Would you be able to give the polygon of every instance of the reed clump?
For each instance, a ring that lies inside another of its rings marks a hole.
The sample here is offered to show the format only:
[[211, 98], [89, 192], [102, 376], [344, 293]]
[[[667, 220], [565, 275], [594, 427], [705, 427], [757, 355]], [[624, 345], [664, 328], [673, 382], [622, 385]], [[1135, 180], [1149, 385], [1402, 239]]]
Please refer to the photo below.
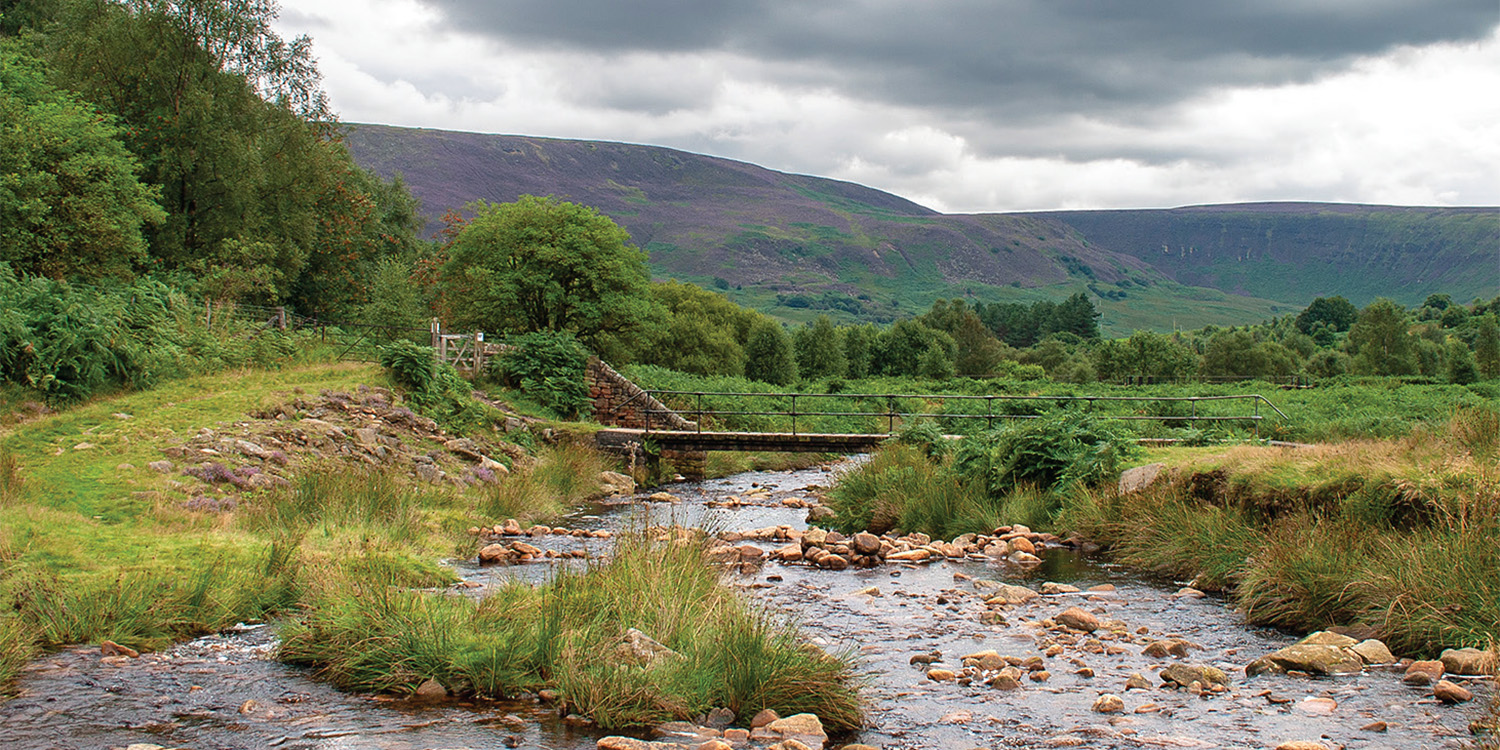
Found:
[[1404, 438], [1382, 441], [1356, 441], [1304, 450], [1246, 447], [1181, 462], [1170, 479], [1124, 498], [1112, 492], [1068, 497], [1058, 523], [1107, 544], [1121, 561], [1226, 589], [1252, 622], [1308, 631], [1336, 625], [1362, 625], [1375, 628], [1392, 648], [1414, 655], [1431, 655], [1448, 646], [1484, 646], [1500, 636], [1500, 463], [1493, 452], [1495, 411], [1477, 407], [1456, 412], [1446, 424], [1421, 428]]
[[[548, 687], [562, 691], [568, 709], [586, 715], [607, 729], [689, 718], [719, 705], [746, 716], [768, 707], [783, 713], [814, 712], [832, 729], [857, 727], [861, 714], [850, 656], [825, 653], [798, 640], [795, 626], [756, 608], [719, 583], [719, 571], [705, 562], [699, 542], [657, 542], [625, 535], [607, 561], [580, 572], [560, 571], [551, 582], [535, 588], [517, 584], [502, 588], [481, 601], [399, 589], [368, 578], [348, 581], [335, 575], [317, 582], [304, 615], [282, 627], [281, 659], [310, 666], [331, 682], [350, 689], [409, 692], [430, 678], [457, 693], [501, 698]], [[672, 653], [646, 660], [620, 646], [633, 628], [670, 649]]]

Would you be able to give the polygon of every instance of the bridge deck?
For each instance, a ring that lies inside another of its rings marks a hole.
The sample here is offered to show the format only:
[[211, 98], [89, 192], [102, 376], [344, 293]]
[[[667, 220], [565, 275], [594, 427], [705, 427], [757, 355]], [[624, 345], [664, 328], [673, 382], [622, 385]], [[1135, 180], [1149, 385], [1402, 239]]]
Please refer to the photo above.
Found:
[[663, 449], [685, 451], [762, 451], [840, 453], [866, 453], [891, 436], [887, 434], [766, 433], [698, 431], [665, 431], [622, 428], [607, 428], [596, 433], [596, 442], [602, 447], [624, 447], [628, 442], [640, 443], [649, 440]]

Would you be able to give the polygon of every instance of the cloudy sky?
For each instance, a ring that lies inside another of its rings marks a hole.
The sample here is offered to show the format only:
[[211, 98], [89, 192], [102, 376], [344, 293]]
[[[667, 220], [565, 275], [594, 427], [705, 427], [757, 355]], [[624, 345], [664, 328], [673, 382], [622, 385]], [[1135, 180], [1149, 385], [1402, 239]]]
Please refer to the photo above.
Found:
[[636, 0], [282, 0], [281, 32], [312, 35], [327, 89], [343, 121], [653, 144], [753, 162], [773, 169], [853, 180], [947, 211], [1152, 207], [1237, 201], [1308, 200], [1427, 205], [1500, 205], [1500, 4], [1486, 0]]

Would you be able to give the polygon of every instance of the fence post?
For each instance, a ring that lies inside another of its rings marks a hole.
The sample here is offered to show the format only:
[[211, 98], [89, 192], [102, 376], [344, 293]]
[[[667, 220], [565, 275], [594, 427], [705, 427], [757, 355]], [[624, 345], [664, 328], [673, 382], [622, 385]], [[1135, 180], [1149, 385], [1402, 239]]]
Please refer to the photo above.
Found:
[[430, 331], [431, 347], [435, 350], [439, 348], [441, 339], [441, 321], [436, 317], [430, 318]]
[[483, 369], [484, 354], [482, 340], [482, 334], [476, 331], [472, 334], [474, 350], [473, 369], [471, 377], [477, 378]]
[[286, 331], [286, 312], [284, 306], [278, 306], [275, 308], [276, 312], [276, 323], [278, 330]]

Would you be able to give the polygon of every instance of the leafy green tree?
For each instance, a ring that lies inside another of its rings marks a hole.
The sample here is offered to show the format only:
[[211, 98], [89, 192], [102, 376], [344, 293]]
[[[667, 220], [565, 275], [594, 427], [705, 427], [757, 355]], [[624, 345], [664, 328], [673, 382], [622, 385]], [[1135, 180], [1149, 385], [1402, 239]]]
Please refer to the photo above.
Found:
[[798, 374], [791, 338], [780, 324], [767, 318], [757, 322], [752, 329], [746, 346], [745, 376], [752, 379], [783, 386], [796, 382]]
[[1492, 313], [1483, 315], [1480, 319], [1473, 349], [1478, 368], [1485, 378], [1495, 378], [1500, 377], [1500, 325], [1496, 321], [1496, 315]]
[[1083, 339], [1097, 339], [1100, 335], [1098, 321], [1101, 316], [1086, 293], [1076, 292], [1055, 308], [1053, 321], [1049, 327], [1051, 331], [1071, 333]]
[[723, 296], [690, 284], [670, 280], [652, 284], [651, 298], [665, 313], [665, 323], [648, 332], [634, 359], [680, 371], [708, 375], [740, 375], [744, 373], [745, 361], [744, 349], [750, 330], [763, 315], [735, 304]]
[[345, 309], [363, 300], [374, 260], [416, 240], [411, 225], [393, 227], [381, 213], [383, 198], [370, 187], [380, 182], [356, 166], [336, 136], [336, 123], [326, 104], [307, 38], [285, 41], [273, 31], [278, 5], [272, 0], [79, 0], [62, 4], [55, 21], [27, 40], [52, 63], [60, 83], [120, 120], [126, 144], [141, 160], [143, 181], [158, 188], [166, 218], [146, 232], [155, 269], [184, 272], [212, 294], [246, 294], [257, 301], [289, 301], [312, 313]]
[[872, 348], [872, 360], [871, 369], [873, 373], [896, 376], [918, 374], [919, 360], [934, 342], [943, 350], [948, 360], [953, 361], [956, 346], [951, 336], [943, 332], [928, 328], [916, 319], [903, 319], [879, 333]]
[[361, 309], [361, 318], [366, 324], [382, 326], [381, 339], [387, 341], [402, 339], [425, 344], [429, 339], [427, 332], [432, 314], [431, 303], [422, 287], [411, 282], [412, 268], [410, 264], [393, 257], [378, 260], [371, 282], [370, 300]]
[[1132, 380], [1165, 381], [1179, 380], [1192, 375], [1196, 366], [1197, 356], [1177, 338], [1149, 331], [1136, 331], [1126, 341], [1116, 340], [1102, 342], [1095, 351], [1095, 366], [1100, 380]]
[[1352, 373], [1369, 375], [1408, 375], [1417, 372], [1418, 364], [1414, 356], [1414, 343], [1409, 332], [1404, 308], [1389, 299], [1378, 299], [1359, 313], [1356, 323], [1350, 329], [1347, 344], [1352, 357], [1350, 368]]
[[609, 218], [588, 206], [527, 195], [510, 204], [477, 203], [471, 206], [476, 213], [453, 240], [443, 272], [444, 290], [454, 326], [497, 332], [569, 331], [595, 350], [601, 337], [635, 333], [651, 307], [646, 255], [629, 243], [629, 235]]
[[1309, 335], [1321, 324], [1335, 332], [1347, 331], [1358, 318], [1359, 312], [1351, 302], [1342, 296], [1334, 296], [1328, 298], [1318, 297], [1294, 320], [1298, 330]]
[[828, 316], [821, 315], [795, 332], [794, 339], [799, 377], [810, 380], [844, 377], [847, 371], [847, 359], [836, 327]]
[[946, 380], [955, 376], [955, 369], [953, 361], [938, 340], [933, 339], [917, 361], [917, 374], [923, 377], [939, 380]]
[[1447, 380], [1452, 383], [1464, 385], [1478, 381], [1481, 377], [1476, 358], [1472, 351], [1459, 340], [1450, 340], [1447, 345], [1445, 355]]
[[508, 349], [495, 361], [498, 373], [506, 385], [519, 388], [556, 413], [569, 417], [588, 412], [591, 404], [586, 379], [588, 354], [579, 342], [568, 332], [541, 331], [528, 333], [507, 338]]
[[0, 261], [9, 261], [16, 270], [58, 278], [130, 277], [148, 258], [142, 225], [160, 221], [165, 215], [155, 201], [155, 193], [138, 180], [139, 164], [120, 139], [121, 131], [105, 116], [47, 83], [43, 62], [20, 54], [10, 43], [0, 45]]
[[844, 327], [841, 331], [841, 336], [844, 346], [847, 376], [851, 378], [863, 378], [870, 375], [872, 348], [878, 333], [872, 323], [863, 325]]
[[973, 311], [966, 311], [956, 330], [952, 333], [956, 348], [956, 356], [953, 364], [957, 375], [965, 377], [982, 378], [994, 376], [1000, 365], [1006, 358], [1006, 346], [994, 337]]

